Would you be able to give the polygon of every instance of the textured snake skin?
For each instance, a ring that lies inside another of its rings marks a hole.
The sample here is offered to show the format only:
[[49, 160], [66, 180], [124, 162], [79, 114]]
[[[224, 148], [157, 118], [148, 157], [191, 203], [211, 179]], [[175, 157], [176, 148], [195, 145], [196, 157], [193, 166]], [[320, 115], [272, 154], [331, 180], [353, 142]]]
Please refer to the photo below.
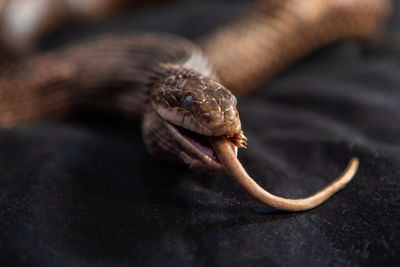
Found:
[[334, 41], [347, 38], [361, 38], [370, 37], [378, 34], [381, 27], [391, 11], [391, 2], [387, 0], [266, 0], [257, 1], [248, 7], [247, 11], [231, 24], [225, 26], [218, 30], [202, 42], [202, 47], [212, 63], [222, 83], [236, 95], [246, 94], [270, 77], [277, 74], [287, 67], [318, 48]]

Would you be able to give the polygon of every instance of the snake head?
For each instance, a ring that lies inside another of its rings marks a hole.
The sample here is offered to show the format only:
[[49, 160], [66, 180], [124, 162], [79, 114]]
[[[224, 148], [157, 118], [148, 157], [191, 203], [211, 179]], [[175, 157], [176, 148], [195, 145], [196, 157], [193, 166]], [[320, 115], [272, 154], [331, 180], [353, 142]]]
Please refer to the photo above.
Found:
[[[144, 138], [151, 152], [156, 155], [165, 154], [170, 159], [173, 154], [177, 156], [193, 169], [200, 170], [222, 170], [223, 168], [207, 140], [208, 136], [224, 136], [231, 141], [232, 148], [236, 153], [238, 147], [245, 147], [246, 139], [242, 133], [236, 98], [229, 90], [215, 80], [188, 69], [177, 69], [156, 85], [151, 96], [150, 115], [146, 116], [143, 124]], [[161, 139], [157, 140], [150, 139], [150, 127], [157, 127], [152, 131], [152, 135], [156, 132]]]

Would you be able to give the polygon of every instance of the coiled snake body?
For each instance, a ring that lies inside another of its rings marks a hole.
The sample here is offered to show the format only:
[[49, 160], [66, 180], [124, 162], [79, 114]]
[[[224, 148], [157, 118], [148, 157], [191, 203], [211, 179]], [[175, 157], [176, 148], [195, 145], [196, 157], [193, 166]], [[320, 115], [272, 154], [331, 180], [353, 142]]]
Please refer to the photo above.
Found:
[[262, 202], [275, 208], [294, 211], [310, 209], [320, 204], [349, 182], [356, 172], [358, 161], [354, 158], [342, 176], [315, 195], [304, 199], [287, 199], [274, 196], [263, 189], [249, 177], [236, 158], [237, 147], [246, 147], [246, 139], [243, 134], [234, 94], [242, 95], [254, 88], [264, 80], [318, 47], [336, 40], [349, 37], [364, 37], [375, 33], [390, 10], [390, 2], [385, 0], [324, 0], [292, 0], [280, 1], [270, 0], [253, 4], [243, 16], [233, 24], [224, 27], [197, 45], [178, 37], [162, 34], [136, 34], [103, 37], [13, 64], [1, 71], [0, 80], [0, 124], [4, 127], [60, 115], [81, 109], [96, 109], [120, 114], [129, 117], [142, 119], [143, 136], [150, 153], [169, 160], [186, 162], [191, 169], [212, 170], [227, 170], [249, 194]]

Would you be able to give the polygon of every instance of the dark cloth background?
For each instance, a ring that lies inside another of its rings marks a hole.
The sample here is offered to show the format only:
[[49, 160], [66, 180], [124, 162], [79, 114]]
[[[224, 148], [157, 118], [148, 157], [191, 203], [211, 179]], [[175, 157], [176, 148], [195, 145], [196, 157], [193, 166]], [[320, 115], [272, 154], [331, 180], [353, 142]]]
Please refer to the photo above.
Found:
[[[321, 188], [339, 175], [351, 157], [360, 157], [360, 169], [353, 181], [323, 205], [308, 212], [290, 213], [277, 211], [259, 204], [248, 196], [225, 173], [194, 173], [183, 166], [166, 164], [148, 155], [141, 137], [139, 123], [106, 116], [78, 115], [62, 120], [44, 122], [0, 131], [0, 266], [257, 266], [280, 265], [319, 266], [396, 265], [400, 259], [400, 62], [400, 49], [377, 46], [365, 50], [355, 43], [343, 42], [320, 50], [283, 74], [262, 86], [254, 93], [240, 100], [238, 105], [245, 133], [249, 140], [249, 149], [240, 151], [239, 158], [252, 176], [264, 187], [280, 196], [303, 197]], [[42, 46], [46, 49], [103, 32], [150, 30], [173, 32], [195, 40], [224, 23], [242, 10], [243, 2], [224, 1], [216, 2], [187, 1], [149, 8], [127, 14], [97, 26], [69, 27], [51, 36]], [[398, 37], [400, 24], [398, 14], [389, 22], [389, 37]]]

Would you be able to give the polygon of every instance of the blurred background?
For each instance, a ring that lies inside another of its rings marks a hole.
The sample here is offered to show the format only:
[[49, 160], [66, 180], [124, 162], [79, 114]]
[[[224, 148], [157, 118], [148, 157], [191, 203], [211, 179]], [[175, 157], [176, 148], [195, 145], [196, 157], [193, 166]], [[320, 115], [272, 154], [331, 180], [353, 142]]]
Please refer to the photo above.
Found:
[[[0, 9], [2, 13], [1, 23], [2, 31], [2, 42], [8, 44], [10, 49], [22, 52], [39, 47], [46, 47], [67, 41], [72, 38], [104, 32], [118, 32], [150, 30], [172, 32], [190, 38], [196, 38], [214, 30], [216, 26], [232, 20], [250, 2], [237, 0], [229, 1], [163, 0], [152, 0], [148, 1], [136, 0], [132, 1], [122, 0], [111, 1], [101, 0], [89, 0], [85, 1], [69, 0], [39, 0], [35, 1], [25, 0], [1, 0]], [[388, 29], [391, 35], [399, 35], [395, 25], [399, 19], [398, 11], [393, 13], [392, 22], [388, 24]], [[398, 3], [393, 0], [394, 10], [398, 10]], [[182, 19], [189, 22], [181, 24]], [[210, 12], [203, 13], [208, 7]], [[186, 10], [183, 15], [180, 9]], [[187, 30], [190, 25], [191, 30]], [[189, 23], [193, 21], [198, 23]]]
[[[308, 195], [329, 182], [342, 170], [350, 155], [360, 157], [360, 171], [349, 186], [320, 207], [309, 212], [293, 213], [277, 212], [256, 203], [241, 191], [225, 173], [199, 174], [191, 172], [185, 166], [165, 164], [148, 155], [142, 140], [139, 123], [113, 117], [83, 114], [0, 130], [0, 266], [237, 266], [294, 265], [343, 266], [374, 265], [395, 266], [400, 260], [400, 74], [398, 39], [400, 35], [399, 1], [393, 1], [395, 7], [381, 40], [366, 45], [351, 41], [335, 43], [319, 50], [277, 77], [265, 83], [255, 92], [239, 101], [239, 109], [250, 149], [239, 153], [240, 159], [251, 174], [260, 179], [262, 185], [278, 195], [297, 197]], [[0, 0], [0, 46], [5, 58], [26, 58], [33, 54], [51, 50], [104, 33], [156, 31], [173, 33], [196, 41], [233, 19], [244, 10], [248, 1], [199, 1], [195, 0], [167, 1], [146, 1]]]

